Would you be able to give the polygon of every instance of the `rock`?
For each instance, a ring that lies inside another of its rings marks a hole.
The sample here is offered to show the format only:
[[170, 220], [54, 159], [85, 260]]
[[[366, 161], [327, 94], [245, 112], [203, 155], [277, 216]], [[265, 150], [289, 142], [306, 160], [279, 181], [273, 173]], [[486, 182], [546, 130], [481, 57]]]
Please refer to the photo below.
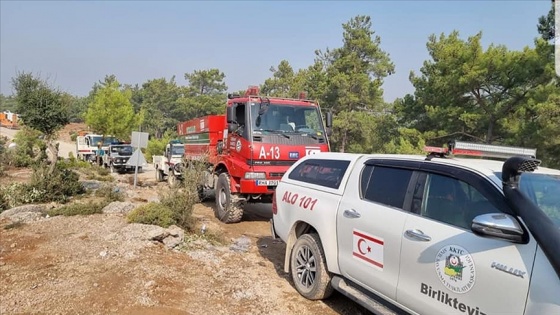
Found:
[[129, 212], [135, 208], [135, 205], [129, 202], [124, 202], [114, 201], [116, 202], [112, 202], [106, 206], [102, 209], [102, 212], [108, 214], [125, 214]]
[[0, 213], [0, 218], [7, 218], [11, 219], [11, 217], [17, 214], [22, 213], [41, 213], [45, 211], [46, 211], [46, 209], [44, 205], [22, 205], [24, 206], [15, 207], [11, 209], [9, 209]]
[[144, 286], [146, 289], [150, 289], [156, 287], [156, 282], [153, 280], [149, 280], [151, 281], [146, 282]]
[[99, 254], [101, 258], [106, 258], [108, 255], [108, 251], [104, 250], [105, 251], [101, 251]]
[[159, 229], [155, 229], [148, 231], [148, 239], [160, 242], [163, 242], [164, 239], [170, 235], [168, 231], [163, 228], [159, 227]]
[[101, 182], [99, 181], [89, 180], [87, 181], [81, 181], [82, 186], [87, 190], [96, 190], [100, 188], [101, 186]]
[[242, 236], [234, 241], [234, 245], [233, 243], [230, 247], [230, 250], [238, 252], [247, 252], [251, 243], [251, 240], [247, 237], [246, 236]]

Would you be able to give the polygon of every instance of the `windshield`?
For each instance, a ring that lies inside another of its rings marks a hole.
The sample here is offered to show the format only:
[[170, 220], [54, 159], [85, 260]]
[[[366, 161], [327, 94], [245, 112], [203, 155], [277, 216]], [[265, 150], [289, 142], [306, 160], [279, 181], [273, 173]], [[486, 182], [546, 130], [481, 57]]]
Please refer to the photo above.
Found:
[[[117, 140], [113, 137], [105, 137], [103, 142], [103, 146], [107, 146], [116, 141]], [[98, 143], [102, 141], [102, 137], [100, 136], [95, 136], [90, 138], [93, 140], [91, 145], [96, 146], [97, 144]]]
[[171, 147], [172, 153], [170, 154], [175, 155], [183, 155], [185, 151], [184, 146], [182, 145], [180, 146], [173, 146]]
[[116, 146], [111, 148], [112, 152], [115, 152], [119, 154], [120, 155], [132, 155], [133, 151], [133, 148], [130, 146]]
[[[553, 221], [556, 226], [560, 227], [560, 175], [554, 175], [538, 173], [522, 173], [520, 180], [520, 190], [525, 194]], [[501, 173], [497, 173], [498, 177], [501, 178]]]
[[253, 103], [251, 106], [251, 111], [252, 129], [254, 133], [262, 133], [263, 131], [274, 132], [312, 134], [320, 136], [324, 134], [323, 126], [318, 107], [314, 106], [304, 106], [281, 104], [270, 104], [265, 113], [260, 116], [260, 124], [257, 125], [257, 120], [259, 109], [259, 103]]

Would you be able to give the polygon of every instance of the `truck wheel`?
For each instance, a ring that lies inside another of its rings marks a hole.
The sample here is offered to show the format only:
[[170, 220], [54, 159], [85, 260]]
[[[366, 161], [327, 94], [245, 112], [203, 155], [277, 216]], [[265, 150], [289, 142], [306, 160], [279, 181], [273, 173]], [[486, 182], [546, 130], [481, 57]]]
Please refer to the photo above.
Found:
[[177, 183], [177, 179], [174, 173], [173, 174], [173, 170], [170, 170], [168, 175], [167, 177], [168, 183], [170, 187], [176, 187]]
[[215, 215], [219, 220], [225, 223], [236, 223], [241, 221], [243, 213], [243, 209], [240, 207], [234, 204], [231, 192], [230, 185], [230, 179], [228, 173], [221, 173], [218, 178], [216, 189], [216, 194], [215, 198], [216, 202]]
[[306, 298], [312, 300], [318, 300], [327, 298], [332, 294], [333, 290], [331, 283], [332, 275], [327, 271], [325, 257], [321, 242], [319, 236], [315, 233], [301, 235], [295, 243], [291, 253], [290, 266], [293, 281], [297, 291]]

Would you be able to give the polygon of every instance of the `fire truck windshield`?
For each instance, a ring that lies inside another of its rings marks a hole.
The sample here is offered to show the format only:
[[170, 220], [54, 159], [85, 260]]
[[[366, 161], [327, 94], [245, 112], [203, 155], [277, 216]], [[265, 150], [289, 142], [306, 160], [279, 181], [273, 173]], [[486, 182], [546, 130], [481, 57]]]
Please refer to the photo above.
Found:
[[316, 136], [323, 136], [324, 132], [323, 125], [319, 114], [318, 107], [314, 106], [290, 105], [285, 104], [271, 103], [261, 115], [259, 120], [259, 103], [253, 103], [251, 106], [251, 123], [253, 133], [273, 132], [310, 134]]

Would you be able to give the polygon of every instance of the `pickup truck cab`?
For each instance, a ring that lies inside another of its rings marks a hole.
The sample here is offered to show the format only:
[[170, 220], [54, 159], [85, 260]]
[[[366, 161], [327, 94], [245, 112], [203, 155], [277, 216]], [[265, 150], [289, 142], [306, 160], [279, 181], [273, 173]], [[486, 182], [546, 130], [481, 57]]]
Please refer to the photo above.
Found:
[[173, 187], [177, 185], [178, 181], [182, 179], [182, 174], [184, 163], [185, 144], [177, 140], [172, 140], [166, 144], [164, 155], [153, 155], [153, 164], [155, 171], [156, 181], [160, 182], [167, 179], [169, 185]]
[[[401, 155], [375, 155], [340, 153], [320, 153], [302, 158], [289, 169], [277, 187], [273, 200], [271, 225], [273, 238], [279, 238], [286, 243], [284, 270], [291, 273], [295, 288], [302, 296], [313, 300], [326, 298], [336, 289], [375, 313], [386, 314], [523, 314], [560, 314], [560, 170], [537, 167], [540, 162], [527, 154], [511, 149], [515, 156], [503, 161], [479, 159], [462, 159], [448, 155], [461, 145], [468, 149], [470, 143], [455, 143], [448, 149], [425, 156]], [[463, 151], [478, 155], [509, 149], [495, 146], [478, 145], [479, 151], [467, 149]], [[503, 152], [489, 156], [504, 156]]]
[[[116, 144], [113, 143], [109, 145], [106, 153], [103, 157], [103, 162], [104, 166], [110, 168], [111, 173], [120, 172], [134, 171], [135, 166], [131, 165], [127, 165], [128, 161], [132, 155], [134, 151], [133, 147], [129, 144], [120, 143]], [[139, 171], [141, 171], [141, 167], [139, 167]]]

